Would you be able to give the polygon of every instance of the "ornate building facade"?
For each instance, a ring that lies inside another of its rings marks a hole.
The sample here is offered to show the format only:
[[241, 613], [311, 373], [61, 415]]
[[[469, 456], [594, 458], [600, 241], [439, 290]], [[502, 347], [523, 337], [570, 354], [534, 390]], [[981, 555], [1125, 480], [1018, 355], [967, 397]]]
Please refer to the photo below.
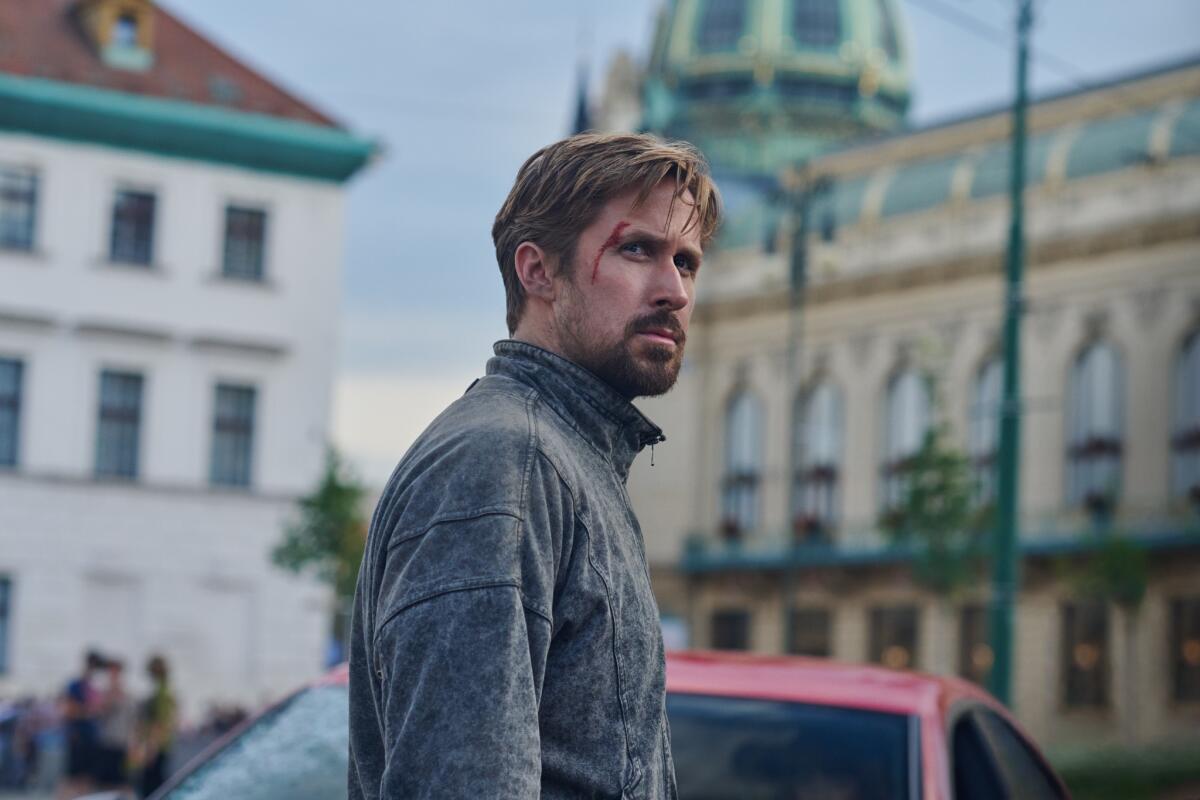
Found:
[[[1009, 121], [1005, 108], [917, 130], [902, 127], [907, 93], [902, 23], [891, 3], [681, 0], [668, 6], [643, 84], [645, 128], [693, 138], [708, 151], [727, 203], [729, 222], [706, 261], [684, 371], [673, 393], [643, 404], [669, 437], [651, 465], [639, 461], [630, 477], [664, 617], [693, 646], [810, 654], [960, 675], [983, 682], [992, 664], [986, 629], [987, 575], [943, 595], [913, 577], [912, 551], [882, 534], [880, 520], [904, 497], [906, 470], [931, 427], [942, 425], [969, 460], [977, 507], [988, 507], [997, 444]], [[1026, 197], [1028, 221], [1022, 364], [1021, 536], [1014, 695], [1015, 711], [1038, 739], [1048, 744], [1146, 741], [1196, 731], [1200, 712], [1200, 64], [1184, 63], [1039, 101], [1032, 107]], [[1088, 589], [1080, 578], [1108, 548], [1109, 536], [1129, 545], [1144, 595], [1123, 604]], [[804, 303], [794, 311], [790, 291], [798, 263], [804, 265]]]

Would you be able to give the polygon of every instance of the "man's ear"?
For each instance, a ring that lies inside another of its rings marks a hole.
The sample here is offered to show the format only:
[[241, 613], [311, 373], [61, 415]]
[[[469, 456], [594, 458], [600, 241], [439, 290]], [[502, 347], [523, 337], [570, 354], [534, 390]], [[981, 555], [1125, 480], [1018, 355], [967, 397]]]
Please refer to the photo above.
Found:
[[545, 301], [551, 301], [555, 298], [557, 289], [555, 282], [556, 269], [549, 255], [538, 245], [531, 241], [524, 241], [518, 245], [514, 255], [515, 272], [527, 295], [537, 297]]

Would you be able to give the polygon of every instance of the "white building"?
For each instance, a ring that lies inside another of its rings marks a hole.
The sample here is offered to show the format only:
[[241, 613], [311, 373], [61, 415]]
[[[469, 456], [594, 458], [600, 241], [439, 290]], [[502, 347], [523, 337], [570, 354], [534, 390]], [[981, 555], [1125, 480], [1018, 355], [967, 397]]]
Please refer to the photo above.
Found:
[[0, 496], [0, 695], [54, 692], [79, 666], [86, 647], [125, 658], [135, 678], [150, 651], [168, 656], [187, 711], [194, 715], [211, 701], [254, 703], [315, 675], [323, 666], [329, 616], [328, 590], [271, 566], [269, 556], [295, 506], [319, 475], [328, 434], [341, 276], [344, 183], [369, 157], [373, 147], [236, 61], [149, 1], [114, 0], [56, 1], [0, 7]]

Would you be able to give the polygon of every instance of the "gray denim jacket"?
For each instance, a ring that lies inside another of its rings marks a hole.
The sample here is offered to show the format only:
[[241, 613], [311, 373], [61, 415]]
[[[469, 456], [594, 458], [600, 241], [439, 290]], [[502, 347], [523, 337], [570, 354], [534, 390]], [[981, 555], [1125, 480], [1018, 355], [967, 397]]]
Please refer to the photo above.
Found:
[[435, 420], [407, 452], [391, 477], [373, 517], [355, 598], [350, 661], [350, 798], [674, 798], [676, 793], [666, 717], [663, 643], [640, 530], [624, 486], [632, 460], [645, 445], [663, 441], [662, 434], [634, 406], [585, 369], [525, 342], [501, 341], [482, 378]]

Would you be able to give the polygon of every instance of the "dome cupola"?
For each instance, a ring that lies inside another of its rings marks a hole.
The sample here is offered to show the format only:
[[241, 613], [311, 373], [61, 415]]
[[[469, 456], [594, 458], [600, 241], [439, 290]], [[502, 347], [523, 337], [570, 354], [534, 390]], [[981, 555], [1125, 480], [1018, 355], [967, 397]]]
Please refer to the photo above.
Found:
[[909, 101], [907, 46], [896, 0], [671, 0], [661, 15], [645, 84], [643, 127], [666, 136], [688, 139], [702, 148], [716, 169], [770, 174], [809, 156], [834, 141], [902, 126]]

